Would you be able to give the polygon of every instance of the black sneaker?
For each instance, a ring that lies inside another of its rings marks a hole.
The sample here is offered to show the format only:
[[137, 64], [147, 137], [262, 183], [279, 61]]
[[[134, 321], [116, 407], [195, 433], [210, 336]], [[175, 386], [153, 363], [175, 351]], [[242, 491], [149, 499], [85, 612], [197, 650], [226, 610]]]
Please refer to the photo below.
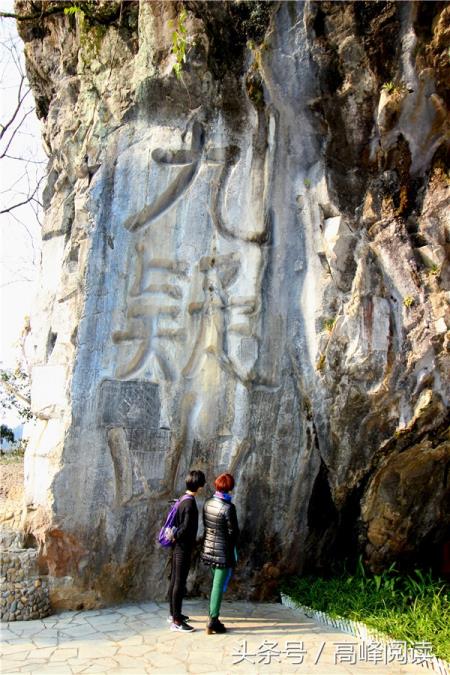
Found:
[[222, 622], [220, 622], [218, 618], [214, 618], [209, 620], [206, 628], [206, 632], [209, 636], [210, 635], [214, 633], [218, 634], [222, 634], [226, 632], [226, 628]]
[[[189, 620], [189, 616], [182, 614], [181, 615], [181, 619], [184, 623], [185, 622]], [[168, 619], [167, 617], [167, 622], [169, 623], [173, 623], [173, 616], [171, 615], [169, 615]]]
[[172, 631], [191, 632], [195, 630], [194, 627], [183, 621], [179, 624], [178, 624], [174, 622], [171, 623], [170, 628], [171, 632]]

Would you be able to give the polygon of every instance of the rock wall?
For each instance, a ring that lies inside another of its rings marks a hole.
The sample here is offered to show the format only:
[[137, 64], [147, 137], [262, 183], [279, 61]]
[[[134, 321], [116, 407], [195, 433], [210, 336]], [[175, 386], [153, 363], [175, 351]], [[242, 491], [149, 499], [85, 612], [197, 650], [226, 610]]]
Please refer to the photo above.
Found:
[[[302, 2], [141, 2], [78, 3], [79, 10], [63, 11], [69, 3], [43, 3], [37, 18], [33, 3], [17, 2], [20, 30], [49, 158], [41, 286], [29, 347], [33, 364], [33, 408], [40, 421], [26, 457], [26, 527], [39, 542], [41, 558], [48, 567], [53, 604], [89, 606], [126, 597], [165, 597], [165, 558], [154, 542], [168, 499], [181, 490], [188, 467], [203, 468], [210, 482], [219, 471], [230, 470], [238, 480], [235, 499], [242, 528], [241, 558], [234, 589], [256, 599], [269, 596], [280, 573], [328, 568], [330, 561], [362, 553], [372, 568], [436, 559], [448, 532], [449, 400], [449, 182], [446, 170], [449, 8], [442, 3]], [[180, 79], [174, 75], [173, 30], [185, 41], [186, 55]], [[202, 567], [195, 564], [189, 586], [196, 592], [204, 588]]]
[[40, 576], [38, 551], [28, 548], [23, 548], [24, 542], [12, 531], [0, 530], [0, 574], [1, 586], [0, 609], [0, 621], [4, 622], [41, 619], [51, 614], [48, 584], [47, 578]]

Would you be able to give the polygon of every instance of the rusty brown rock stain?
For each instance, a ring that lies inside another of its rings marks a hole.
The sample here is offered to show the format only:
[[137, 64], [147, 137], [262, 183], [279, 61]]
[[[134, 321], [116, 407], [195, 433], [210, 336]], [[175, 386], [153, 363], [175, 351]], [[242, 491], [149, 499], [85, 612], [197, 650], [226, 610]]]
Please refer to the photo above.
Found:
[[74, 573], [82, 557], [86, 555], [88, 551], [74, 535], [65, 532], [58, 528], [52, 528], [45, 533], [42, 549], [42, 556], [48, 567], [49, 574], [57, 577], [70, 575]]

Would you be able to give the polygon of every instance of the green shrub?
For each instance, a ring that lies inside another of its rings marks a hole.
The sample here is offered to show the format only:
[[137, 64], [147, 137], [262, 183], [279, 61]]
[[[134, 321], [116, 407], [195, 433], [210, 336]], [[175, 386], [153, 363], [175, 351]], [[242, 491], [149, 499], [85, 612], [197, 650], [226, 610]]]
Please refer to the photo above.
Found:
[[336, 321], [336, 317], [332, 318], [326, 319], [323, 322], [323, 327], [327, 332], [331, 333], [335, 325]]
[[391, 93], [396, 90], [396, 86], [393, 81], [388, 81], [383, 84], [382, 87], [383, 90], [389, 92], [387, 93]]
[[82, 9], [82, 8], [76, 5], [71, 5], [73, 6], [65, 7], [64, 10], [64, 14], [67, 15], [73, 15], [79, 13], [85, 14], [84, 13]]
[[[187, 31], [185, 24], [187, 13], [185, 9], [183, 8], [179, 15], [176, 23], [176, 27], [172, 34], [172, 54], [174, 54], [176, 58], [176, 64], [172, 67], [177, 79], [180, 79], [183, 65], [186, 61]], [[169, 23], [173, 26], [173, 22]]]
[[362, 622], [375, 631], [383, 633], [395, 640], [404, 640], [410, 645], [423, 641], [432, 643], [435, 656], [450, 661], [450, 614], [449, 585], [441, 579], [434, 577], [431, 572], [423, 572], [417, 568], [412, 574], [401, 574], [392, 566], [382, 574], [367, 575], [360, 560], [355, 574], [342, 573], [330, 578], [325, 578], [310, 576], [289, 578], [282, 583], [282, 590], [300, 604], [325, 612], [332, 617], [338, 617]]
[[441, 269], [440, 265], [436, 264], [437, 263], [432, 263], [427, 269], [427, 274], [430, 276], [439, 276], [440, 274]]

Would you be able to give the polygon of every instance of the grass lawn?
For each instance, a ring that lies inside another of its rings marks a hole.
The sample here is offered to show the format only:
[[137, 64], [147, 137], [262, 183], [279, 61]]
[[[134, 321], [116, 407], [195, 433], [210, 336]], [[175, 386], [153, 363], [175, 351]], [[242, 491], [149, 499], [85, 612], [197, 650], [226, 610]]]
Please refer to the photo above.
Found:
[[368, 575], [359, 561], [357, 572], [352, 575], [345, 573], [329, 578], [322, 578], [313, 576], [291, 577], [284, 581], [281, 590], [297, 602], [310, 608], [328, 613], [331, 617], [339, 617], [362, 622], [376, 631], [382, 632], [396, 640], [403, 640], [411, 644], [424, 641], [432, 644], [434, 655], [450, 662], [450, 612], [449, 583], [416, 569], [410, 576], [398, 573], [393, 566], [388, 570], [379, 575]]

